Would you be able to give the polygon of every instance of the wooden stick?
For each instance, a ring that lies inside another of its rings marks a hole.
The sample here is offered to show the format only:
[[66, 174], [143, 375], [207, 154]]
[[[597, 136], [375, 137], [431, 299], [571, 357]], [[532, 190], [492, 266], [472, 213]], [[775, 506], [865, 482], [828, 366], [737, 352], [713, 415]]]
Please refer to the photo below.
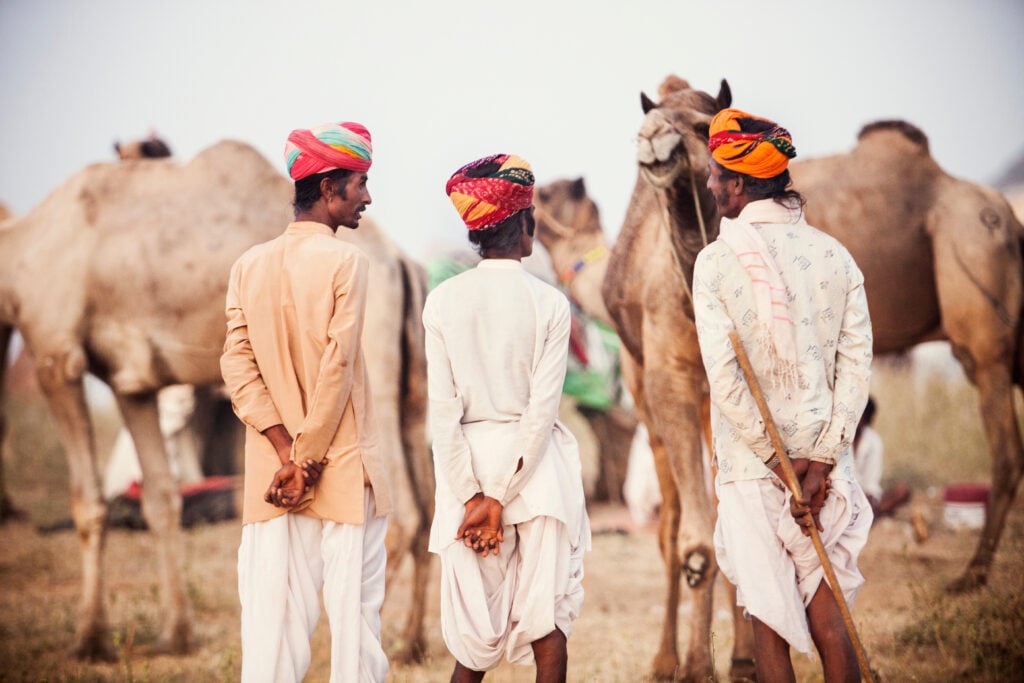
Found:
[[[784, 482], [798, 501], [804, 501], [802, 490], [783, 442], [773, 419], [759, 383], [741, 340], [736, 332], [731, 331], [729, 337], [746, 380], [760, 412], [784, 474]], [[843, 621], [854, 648], [862, 675], [862, 680], [866, 683], [875, 683], [875, 679], [869, 665], [867, 657], [857, 633], [843, 593], [811, 513], [807, 512], [804, 519], [809, 522], [810, 536], [840, 610]]]

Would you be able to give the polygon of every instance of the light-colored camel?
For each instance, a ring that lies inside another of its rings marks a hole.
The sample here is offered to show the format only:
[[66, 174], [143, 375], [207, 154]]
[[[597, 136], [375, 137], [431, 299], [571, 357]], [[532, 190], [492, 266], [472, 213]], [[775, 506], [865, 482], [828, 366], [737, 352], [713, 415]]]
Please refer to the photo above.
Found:
[[[106, 515], [83, 385], [84, 373], [92, 372], [110, 385], [136, 446], [145, 481], [143, 511], [156, 540], [165, 621], [156, 648], [184, 652], [192, 642], [191, 616], [182, 569], [184, 554], [178, 522], [181, 500], [169, 473], [154, 400], [159, 387], [176, 383], [202, 385], [220, 382], [219, 359], [225, 336], [224, 298], [230, 264], [249, 246], [278, 236], [291, 219], [292, 185], [251, 146], [228, 140], [208, 149], [183, 166], [171, 160], [126, 161], [88, 166], [64, 182], [30, 213], [0, 225], [0, 351], [5, 351], [12, 326], [20, 331], [37, 364], [37, 374], [54, 416], [70, 464], [72, 512], [83, 550], [83, 603], [72, 651], [81, 658], [113, 656], [105, 602], [102, 559]], [[389, 572], [411, 555], [415, 572], [413, 600], [397, 657], [418, 656], [423, 650], [422, 620], [430, 560], [425, 546], [432, 513], [433, 479], [425, 433], [425, 363], [420, 319], [426, 276], [372, 221], [364, 217], [357, 231], [340, 231], [338, 237], [358, 244], [372, 261], [364, 341], [377, 414], [396, 505], [388, 531]]]
[[[877, 353], [901, 350], [927, 340], [949, 338], [955, 354], [978, 389], [980, 408], [993, 460], [991, 501], [986, 525], [973, 559], [951, 590], [968, 590], [984, 583], [1024, 466], [1024, 458], [1013, 406], [1013, 385], [1022, 378], [1021, 316], [1023, 301], [1021, 243], [1024, 230], [1003, 198], [992, 190], [949, 176], [929, 157], [925, 135], [912, 126], [898, 121], [867, 125], [851, 153], [791, 165], [795, 186], [806, 196], [808, 221], [838, 237], [848, 247], [865, 274]], [[694, 259], [704, 244], [717, 236], [719, 216], [706, 186], [708, 125], [713, 114], [731, 104], [731, 93], [724, 79], [717, 97], [693, 89], [683, 80], [671, 75], [659, 88], [660, 102], [640, 98], [645, 115], [638, 139], [639, 173], [628, 213], [611, 257], [603, 287], [604, 300], [636, 368], [630, 376], [642, 415], [652, 434], [660, 478], [677, 486], [664, 486], [662, 543], [668, 568], [669, 596], [665, 633], [655, 661], [655, 673], [670, 677], [678, 666], [674, 620], [678, 567], [683, 564], [694, 602], [689, 650], [680, 675], [687, 680], [702, 680], [712, 672], [707, 634], [711, 595], [707, 588], [717, 569], [711, 547], [711, 507], [701, 484], [704, 475], [699, 450], [699, 406], [706, 387], [696, 339], [689, 293]]]

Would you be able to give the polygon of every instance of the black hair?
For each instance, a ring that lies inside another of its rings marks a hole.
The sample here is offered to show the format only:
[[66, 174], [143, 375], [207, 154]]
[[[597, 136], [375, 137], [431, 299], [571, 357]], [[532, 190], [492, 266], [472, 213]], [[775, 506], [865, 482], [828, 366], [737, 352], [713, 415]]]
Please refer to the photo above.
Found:
[[[730, 170], [719, 164], [721, 171], [721, 175], [725, 180], [742, 176], [745, 190], [751, 200], [771, 199], [784, 206], [801, 208], [806, 204], [806, 200], [801, 193], [791, 187], [792, 183], [791, 177], [788, 169], [771, 178], [760, 178]], [[742, 133], [762, 133], [775, 129], [778, 125], [764, 120], [743, 117], [738, 119]]]
[[529, 209], [523, 209], [495, 225], [481, 230], [470, 231], [467, 236], [478, 254], [483, 257], [489, 251], [507, 252], [513, 250], [520, 240], [524, 221], [527, 232], [532, 238], [534, 234], [535, 222]]
[[872, 421], [876, 410], [876, 406], [875, 402], [871, 396], [869, 396], [860, 421], [864, 424], [870, 424]]
[[353, 171], [346, 169], [336, 169], [308, 176], [294, 182], [295, 192], [293, 203], [293, 207], [296, 215], [301, 212], [311, 210], [313, 206], [322, 196], [320, 185], [322, 179], [329, 178], [335, 181], [338, 187], [343, 188]]

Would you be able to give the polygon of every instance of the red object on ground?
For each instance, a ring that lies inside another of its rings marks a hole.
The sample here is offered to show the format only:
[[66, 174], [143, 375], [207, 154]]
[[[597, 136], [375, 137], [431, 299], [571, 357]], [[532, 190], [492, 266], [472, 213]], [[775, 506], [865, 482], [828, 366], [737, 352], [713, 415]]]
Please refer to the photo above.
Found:
[[989, 498], [990, 488], [989, 484], [952, 484], [946, 487], [944, 498], [945, 502], [958, 503], [983, 503], [987, 507]]

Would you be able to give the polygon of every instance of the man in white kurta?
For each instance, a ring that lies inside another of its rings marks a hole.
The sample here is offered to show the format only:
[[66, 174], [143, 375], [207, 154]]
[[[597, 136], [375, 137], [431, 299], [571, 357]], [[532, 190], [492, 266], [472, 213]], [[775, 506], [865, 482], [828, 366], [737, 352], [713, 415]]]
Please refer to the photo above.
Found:
[[[440, 554], [442, 570], [441, 599], [443, 636], [458, 665], [474, 673], [496, 668], [504, 655], [510, 662], [528, 664], [534, 662], [533, 644], [557, 631], [567, 638], [582, 603], [582, 558], [590, 543], [577, 442], [556, 417], [567, 364], [570, 312], [565, 295], [526, 272], [519, 259], [530, 252], [518, 247], [532, 240], [532, 194], [518, 198], [525, 206], [503, 212], [494, 210], [487, 218], [498, 221], [475, 230], [506, 230], [516, 243], [511, 251], [481, 247], [484, 259], [473, 269], [446, 280], [429, 294], [424, 310], [431, 426], [436, 474], [436, 509], [430, 536], [430, 551]], [[457, 537], [467, 518], [467, 503], [482, 498], [497, 502], [503, 539], [494, 554], [479, 551]], [[511, 167], [525, 177], [529, 167], [520, 158], [498, 155], [479, 168], [492, 175]], [[475, 179], [469, 176], [461, 188], [463, 196], [474, 191]]]
[[[736, 110], [724, 110], [712, 120], [712, 150], [717, 139], [728, 147], [712, 154], [709, 184], [722, 215], [719, 238], [701, 251], [695, 265], [693, 295], [698, 336], [711, 393], [719, 507], [715, 534], [716, 556], [725, 575], [737, 586], [737, 600], [755, 620], [759, 677], [770, 656], [757, 633], [762, 624], [801, 652], [811, 653], [812, 637], [820, 652], [830, 681], [829, 667], [853, 652], [824, 652], [812, 605], [822, 586], [828, 592], [822, 567], [809, 538], [790, 513], [790, 495], [779, 480], [779, 461], [727, 335], [735, 329], [747, 351], [774, 420], [809, 498], [813, 495], [821, 507], [812, 506], [822, 530], [821, 535], [846, 598], [851, 604], [863, 580], [855, 562], [866, 541], [873, 514], [853, 472], [852, 440], [868, 395], [873, 340], [861, 273], [847, 250], [838, 241], [804, 222], [798, 196], [788, 193], [787, 158], [772, 141], [789, 135], [783, 128]], [[779, 179], [774, 199], [748, 194], [766, 185], [759, 179]], [[752, 121], [771, 124], [738, 130]], [[742, 175], [749, 168], [759, 176]]]

